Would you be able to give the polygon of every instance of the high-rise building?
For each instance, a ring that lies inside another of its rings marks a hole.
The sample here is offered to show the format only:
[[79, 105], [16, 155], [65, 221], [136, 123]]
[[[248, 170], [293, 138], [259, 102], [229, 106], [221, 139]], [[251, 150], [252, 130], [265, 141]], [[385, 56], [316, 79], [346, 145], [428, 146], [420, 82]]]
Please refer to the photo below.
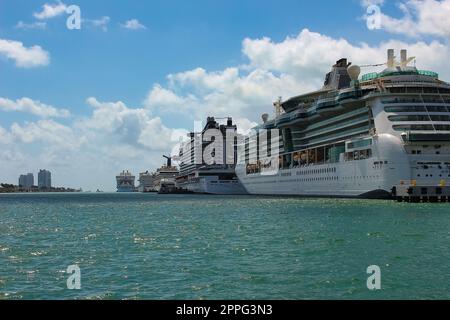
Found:
[[19, 180], [19, 186], [23, 187], [24, 188], [30, 188], [34, 186], [34, 175], [31, 173], [29, 173], [25, 175], [20, 175]]
[[47, 170], [40, 170], [38, 174], [38, 187], [44, 189], [50, 189], [51, 187], [51, 172]]

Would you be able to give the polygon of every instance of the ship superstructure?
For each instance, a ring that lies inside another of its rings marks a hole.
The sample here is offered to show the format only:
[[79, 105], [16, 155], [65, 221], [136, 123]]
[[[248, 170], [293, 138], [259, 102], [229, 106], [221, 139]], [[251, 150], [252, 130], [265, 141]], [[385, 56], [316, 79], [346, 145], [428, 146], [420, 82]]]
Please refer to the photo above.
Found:
[[172, 165], [172, 158], [167, 156], [163, 156], [167, 159], [166, 165], [161, 166], [156, 172], [154, 176], [153, 185], [153, 189], [158, 192], [160, 192], [162, 188], [171, 189], [175, 189], [175, 177], [180, 173], [177, 167]]
[[[264, 116], [264, 123], [256, 128], [252, 134], [246, 138], [244, 151], [240, 157], [237, 171], [239, 178], [250, 193], [258, 194], [383, 198], [413, 194], [420, 198], [447, 200], [450, 191], [446, 184], [450, 177], [450, 85], [440, 80], [437, 73], [418, 69], [409, 65], [414, 58], [408, 58], [406, 49], [401, 51], [401, 61], [395, 61], [394, 50], [388, 50], [387, 68], [381, 72], [359, 76], [361, 68], [342, 59], [335, 64], [331, 72], [327, 74], [324, 85], [320, 90], [275, 103], [278, 113], [275, 119], [269, 120]], [[278, 130], [280, 137], [269, 139], [266, 148], [270, 151], [271, 145], [279, 145], [278, 163], [278, 170], [272, 174], [263, 173], [265, 166], [256, 146], [249, 141], [257, 140], [262, 129]]]
[[141, 192], [154, 192], [154, 182], [156, 178], [156, 174], [152, 172], [147, 171], [145, 172], [141, 172], [139, 175], [139, 182], [138, 191]]
[[[197, 193], [226, 195], [231, 194], [235, 195], [247, 193], [238, 179], [235, 172], [235, 166], [237, 159], [236, 140], [237, 127], [233, 122], [232, 118], [226, 118], [226, 124], [219, 124], [214, 117], [208, 117], [206, 124], [201, 132], [190, 132], [188, 141], [182, 144], [179, 155], [180, 169], [180, 173], [176, 179], [178, 187], [187, 190]], [[212, 154], [218, 163], [207, 163], [203, 157], [207, 149], [215, 139], [204, 138], [211, 132], [219, 133], [222, 143], [216, 148], [212, 148]], [[233, 148], [233, 152], [227, 152], [227, 148]], [[196, 148], [200, 151], [196, 155]], [[233, 140], [228, 142], [227, 138]]]

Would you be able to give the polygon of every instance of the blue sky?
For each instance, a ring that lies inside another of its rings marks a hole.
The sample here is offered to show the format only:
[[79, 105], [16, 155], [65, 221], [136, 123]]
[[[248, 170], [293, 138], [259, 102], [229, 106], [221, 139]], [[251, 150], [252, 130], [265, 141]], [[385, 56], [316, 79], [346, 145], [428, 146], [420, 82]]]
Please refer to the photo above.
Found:
[[[440, 56], [446, 56], [449, 31], [445, 21], [428, 17], [430, 5], [437, 14], [446, 14], [449, 1], [427, 0], [385, 1], [375, 0], [260, 1], [200, 0], [128, 1], [84, 0], [62, 1], [0, 0], [0, 100], [0, 142], [2, 149], [0, 164], [6, 171], [0, 173], [0, 181], [15, 183], [20, 172], [35, 172], [42, 166], [54, 171], [55, 184], [76, 187], [113, 190], [114, 176], [121, 169], [129, 168], [135, 173], [156, 168], [162, 161], [160, 155], [170, 149], [175, 135], [192, 128], [192, 121], [210, 115], [235, 117], [244, 128], [258, 122], [261, 112], [271, 112], [271, 102], [279, 95], [287, 96], [318, 88], [331, 63], [345, 55], [360, 63], [379, 63], [385, 60], [386, 45], [405, 47], [426, 57], [421, 61], [425, 68], [437, 68], [447, 76], [448, 70], [429, 56], [428, 52], [437, 51]], [[67, 30], [66, 25], [67, 13], [45, 18], [37, 18], [46, 3], [49, 7], [77, 5], [81, 8], [82, 30]], [[363, 17], [368, 4], [379, 4], [383, 14], [383, 25], [380, 30], [369, 30]], [[136, 20], [142, 28], [132, 29], [123, 27], [129, 20]], [[75, 170], [87, 173], [73, 178]], [[18, 64], [20, 58], [26, 59], [27, 66]], [[70, 165], [64, 163], [63, 158], [75, 162]], [[409, 30], [406, 35], [399, 28]]]

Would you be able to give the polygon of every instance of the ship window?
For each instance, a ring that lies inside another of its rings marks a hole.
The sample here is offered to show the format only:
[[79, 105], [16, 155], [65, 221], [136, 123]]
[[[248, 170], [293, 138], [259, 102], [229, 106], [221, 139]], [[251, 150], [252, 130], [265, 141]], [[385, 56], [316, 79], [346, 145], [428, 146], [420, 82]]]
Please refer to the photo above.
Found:
[[446, 106], [440, 105], [442, 106], [429, 106], [412, 105], [408, 106], [391, 106], [385, 107], [385, 112], [392, 113], [416, 112], [445, 112], [445, 113], [449, 112], [449, 110]]
[[402, 115], [400, 116], [389, 116], [388, 118], [389, 120], [394, 122], [403, 121], [436, 121], [445, 122], [450, 121], [450, 116], [448, 115]]
[[363, 140], [351, 142], [347, 144], [347, 148], [350, 149], [366, 147], [372, 145], [372, 139], [365, 139], [367, 140]]
[[351, 152], [347, 152], [345, 155], [346, 162], [347, 161], [354, 161], [363, 160], [371, 158], [372, 154], [372, 150], [370, 149], [364, 149], [366, 150], [362, 150]]
[[415, 130], [426, 131], [430, 131], [434, 130], [433, 126], [431, 125], [394, 125], [393, 128], [396, 131], [408, 131]]

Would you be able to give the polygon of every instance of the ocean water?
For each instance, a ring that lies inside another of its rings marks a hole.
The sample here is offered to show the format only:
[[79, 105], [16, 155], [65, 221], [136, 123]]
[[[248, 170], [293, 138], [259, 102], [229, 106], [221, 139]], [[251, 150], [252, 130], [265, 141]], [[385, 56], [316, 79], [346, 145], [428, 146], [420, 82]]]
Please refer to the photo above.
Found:
[[[400, 204], [388, 201], [283, 198], [240, 196], [167, 195], [143, 194], [0, 194], [0, 299], [450, 299], [450, 208], [448, 204]], [[381, 268], [381, 291], [367, 290], [367, 268], [372, 264]], [[67, 266], [77, 264], [81, 271], [81, 290], [67, 289]]]

